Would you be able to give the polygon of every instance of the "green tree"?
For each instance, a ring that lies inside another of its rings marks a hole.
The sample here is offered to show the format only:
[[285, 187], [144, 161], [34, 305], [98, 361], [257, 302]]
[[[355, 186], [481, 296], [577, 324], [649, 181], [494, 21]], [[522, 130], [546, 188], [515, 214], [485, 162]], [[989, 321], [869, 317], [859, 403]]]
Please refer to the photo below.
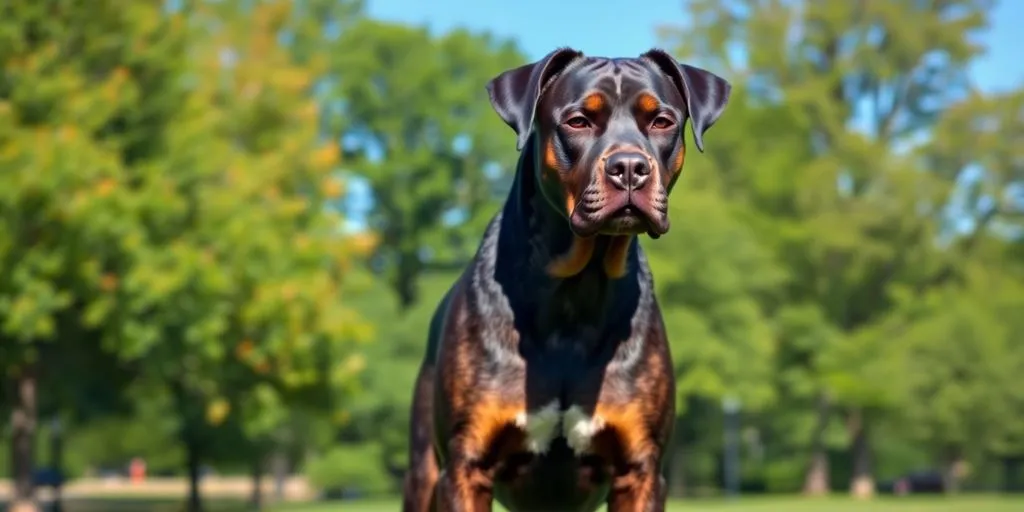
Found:
[[[748, 98], [759, 113], [754, 123], [732, 128], [738, 133], [709, 149], [709, 155], [722, 171], [723, 193], [749, 203], [763, 218], [752, 220], [765, 241], [776, 253], [790, 276], [780, 315], [791, 327], [780, 329], [778, 374], [799, 378], [788, 385], [792, 405], [817, 412], [809, 439], [805, 491], [816, 494], [828, 490], [827, 437], [835, 411], [845, 416], [853, 465], [852, 492], [868, 496], [873, 490], [871, 426], [895, 407], [901, 395], [888, 387], [900, 379], [899, 364], [889, 363], [891, 334], [884, 326], [901, 290], [924, 294], [950, 257], [935, 244], [954, 183], [949, 176], [920, 172], [924, 163], [907, 151], [932, 130], [947, 108], [968, 90], [967, 67], [982, 50], [969, 35], [985, 28], [990, 2], [969, 0], [936, 3], [908, 2], [693, 1], [689, 2], [694, 21], [689, 27], [663, 29], [664, 40], [677, 46], [680, 56], [693, 56], [745, 84]], [[730, 49], [738, 46], [746, 50], [740, 62]]]
[[682, 493], [688, 474], [704, 484], [713, 479], [706, 463], [703, 470], [684, 466], [690, 460], [713, 460], [721, 444], [708, 439], [709, 430], [721, 432], [721, 422], [700, 417], [700, 411], [715, 411], [725, 399], [738, 399], [746, 414], [755, 415], [773, 402], [772, 373], [774, 333], [762, 303], [780, 292], [784, 276], [769, 250], [760, 243], [737, 211], [713, 188], [701, 188], [699, 184], [707, 170], [693, 157], [669, 204], [674, 228], [666, 237], [644, 245], [656, 280], [657, 292], [668, 332], [677, 373], [678, 417], [672, 463], [671, 489], [677, 494]]
[[936, 292], [928, 303], [924, 318], [914, 323], [906, 335], [910, 352], [907, 383], [909, 394], [906, 424], [914, 427], [915, 438], [927, 446], [936, 465], [943, 468], [948, 492], [958, 491], [968, 460], [976, 460], [986, 452], [1000, 449], [996, 441], [1008, 438], [1019, 419], [1020, 409], [1013, 390], [1021, 372], [1019, 343], [1012, 332], [1013, 324], [1004, 320], [1006, 313], [1023, 304], [1024, 290], [1016, 280], [1007, 280], [988, 269], [974, 268], [969, 273], [968, 286], [950, 286]]
[[[338, 158], [337, 145], [320, 141], [318, 107], [310, 91], [318, 72], [314, 61], [300, 67], [277, 39], [294, 6], [289, 2], [263, 2], [250, 8], [234, 1], [198, 5], [188, 19], [192, 65], [178, 80], [191, 79], [187, 97], [169, 123], [163, 158], [136, 168], [138, 181], [132, 192], [139, 229], [129, 237], [130, 255], [117, 277], [119, 286], [107, 296], [105, 318], [113, 319], [105, 335], [125, 359], [140, 360], [149, 384], [172, 398], [191, 482], [190, 510], [201, 509], [197, 483], [201, 462], [223, 455], [255, 454], [286, 418], [284, 404], [315, 403], [332, 408], [325, 400], [337, 398], [360, 369], [348, 346], [362, 335], [362, 323], [339, 299], [340, 285], [355, 249], [340, 233], [340, 217], [325, 206], [340, 195], [344, 187], [335, 175]], [[239, 432], [248, 449], [221, 453], [223, 432]]]
[[[1024, 291], [1017, 285], [1022, 282], [1022, 228], [1024, 224], [1024, 166], [1024, 86], [991, 95], [974, 89], [942, 114], [930, 141], [917, 152], [935, 173], [960, 184], [950, 202], [943, 242], [949, 255], [935, 281], [944, 284], [950, 301], [969, 301], [947, 305], [958, 308], [957, 316], [946, 318], [940, 313], [926, 325], [934, 327], [935, 343], [949, 351], [950, 357], [965, 358], [978, 364], [994, 363], [981, 369], [962, 367], [962, 361], [947, 361], [936, 366], [937, 379], [952, 372], [957, 378], [951, 379], [953, 390], [937, 389], [935, 393], [958, 393], [959, 397], [975, 396], [980, 404], [998, 400], [1006, 418], [1021, 417], [1024, 401], [1017, 385], [999, 386], [997, 376], [983, 373], [1009, 365], [1021, 371], [1024, 353], [1014, 332], [1019, 332], [1019, 311], [1024, 299]], [[986, 451], [1002, 461], [1005, 468], [1004, 485], [1022, 485], [1015, 473], [1024, 461], [1024, 435], [1019, 421], [996, 419], [984, 426], [984, 435], [973, 436], [965, 418], [951, 418], [957, 409], [970, 406], [947, 399], [935, 416], [926, 416], [927, 428], [947, 441], [944, 446], [936, 446], [934, 437], [929, 438], [930, 449], [947, 469], [947, 480], [956, 484], [958, 474], [950, 469], [959, 466], [961, 458]], [[977, 350], [959, 345], [977, 343]], [[980, 387], [984, 382], [990, 386], [983, 392]], [[948, 425], [949, 420], [959, 420], [955, 426]], [[961, 331], [954, 339], [953, 329]]]
[[[425, 343], [424, 328], [429, 322], [437, 303], [458, 276], [454, 271], [429, 271], [420, 277], [421, 299], [403, 315], [388, 283], [367, 272], [354, 277], [345, 284], [346, 295], [364, 319], [374, 327], [373, 341], [362, 348], [361, 353], [366, 362], [366, 369], [359, 377], [359, 393], [349, 401], [345, 410], [345, 421], [335, 436], [336, 445], [322, 457], [313, 462], [306, 474], [333, 489], [348, 486], [366, 492], [394, 492], [399, 489], [407, 462], [411, 392], [422, 357]], [[348, 464], [338, 465], [338, 459], [348, 459]]]
[[[338, 300], [339, 285], [357, 247], [339, 234], [340, 219], [323, 207], [344, 191], [337, 176], [338, 146], [320, 141], [318, 107], [310, 93], [318, 61], [297, 65], [276, 38], [294, 10], [291, 2], [264, 2], [252, 8], [229, 2], [188, 4], [167, 13], [162, 4], [105, 2], [68, 8], [22, 2], [3, 7], [3, 79], [0, 83], [0, 165], [4, 175], [0, 206], [5, 224], [0, 240], [0, 318], [3, 324], [0, 358], [7, 376], [13, 376], [14, 460], [17, 501], [30, 501], [37, 383], [45, 343], [80, 344], [86, 355], [102, 350], [138, 371], [143, 405], [156, 393], [169, 395], [180, 420], [178, 431], [194, 484], [202, 456], [228, 455], [213, 452], [216, 436], [234, 430], [247, 442], [259, 442], [284, 421], [284, 403], [333, 410], [360, 368], [347, 343], [362, 336], [359, 319]], [[197, 488], [193, 486], [191, 507], [199, 508]], [[68, 354], [62, 345], [44, 354]]]
[[[171, 78], [178, 76], [184, 61], [184, 29], [179, 15], [163, 15], [160, 5], [145, 3], [92, 2], [88, 5], [46, 1], [42, 2], [7, 2], [0, 9], [0, 198], [0, 364], [12, 411], [12, 470], [15, 482], [15, 507], [32, 507], [33, 440], [41, 392], [68, 397], [75, 391], [54, 389], [45, 383], [90, 389], [87, 382], [68, 382], [63, 375], [53, 375], [74, 353], [91, 360], [100, 347], [85, 315], [117, 285], [110, 271], [124, 257], [126, 237], [135, 230], [132, 197], [124, 185], [134, 179], [131, 168], [158, 155], [159, 142], [181, 93]], [[101, 374], [75, 376], [104, 379]]]
[[500, 119], [494, 116], [482, 84], [499, 73], [525, 61], [513, 43], [459, 29], [435, 38], [424, 29], [365, 19], [344, 30], [330, 49], [332, 57], [327, 81], [331, 84], [330, 100], [339, 103], [337, 121], [331, 124], [331, 134], [343, 143], [346, 168], [368, 181], [375, 202], [370, 216], [371, 228], [381, 236], [375, 259], [396, 294], [403, 312], [418, 300], [417, 277], [428, 267], [451, 267], [463, 264], [476, 249], [480, 230], [496, 208], [494, 201], [503, 191], [517, 157]]

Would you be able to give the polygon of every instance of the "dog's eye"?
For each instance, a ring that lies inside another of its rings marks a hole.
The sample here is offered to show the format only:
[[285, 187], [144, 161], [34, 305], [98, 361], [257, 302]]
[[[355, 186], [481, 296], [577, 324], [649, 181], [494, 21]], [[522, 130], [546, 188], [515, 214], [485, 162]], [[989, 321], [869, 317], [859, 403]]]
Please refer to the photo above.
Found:
[[589, 127], [590, 123], [588, 119], [582, 116], [577, 115], [567, 120], [565, 124], [572, 128], [577, 129], [583, 129]]
[[664, 116], [660, 116], [655, 118], [651, 125], [652, 128], [661, 130], [671, 128], [675, 123], [670, 119]]

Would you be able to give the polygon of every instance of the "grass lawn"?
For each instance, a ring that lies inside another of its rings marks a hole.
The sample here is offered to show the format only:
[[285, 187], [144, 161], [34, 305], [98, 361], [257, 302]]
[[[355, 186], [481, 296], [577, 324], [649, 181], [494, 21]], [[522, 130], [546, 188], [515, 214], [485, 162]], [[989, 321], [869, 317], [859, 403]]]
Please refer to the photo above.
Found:
[[[674, 512], [879, 512], [1024, 512], [1024, 498], [994, 497], [973, 497], [953, 499], [937, 498], [908, 498], [902, 499], [882, 498], [869, 502], [858, 502], [842, 499], [810, 500], [795, 498], [759, 498], [741, 499], [732, 503], [721, 500], [680, 501], [671, 503], [667, 510]], [[349, 502], [288, 507], [272, 512], [395, 512], [401, 509], [398, 501], [379, 501], [375, 502]]]
[[[668, 512], [1024, 512], [1024, 497], [972, 496], [953, 499], [939, 497], [929, 498], [881, 498], [868, 502], [857, 502], [842, 498], [813, 500], [789, 497], [742, 498], [734, 502], [713, 499], [672, 502], [668, 508]], [[139, 500], [127, 498], [115, 499], [104, 500], [74, 500], [67, 503], [64, 512], [180, 512], [184, 509], [182, 500]], [[400, 510], [400, 504], [397, 500], [360, 502], [356, 501], [297, 504], [269, 508], [266, 512], [396, 512]], [[243, 503], [229, 500], [204, 500], [209, 512], [242, 512], [247, 510]], [[0, 501], [0, 511], [6, 510], [4, 504]], [[505, 512], [504, 509], [496, 508], [495, 512]]]

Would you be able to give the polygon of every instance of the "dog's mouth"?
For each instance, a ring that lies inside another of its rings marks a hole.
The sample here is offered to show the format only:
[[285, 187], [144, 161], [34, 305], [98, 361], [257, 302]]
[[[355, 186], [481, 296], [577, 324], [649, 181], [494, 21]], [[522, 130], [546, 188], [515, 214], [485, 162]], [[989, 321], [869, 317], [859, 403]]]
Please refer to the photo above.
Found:
[[647, 217], [642, 214], [636, 206], [631, 203], [614, 211], [605, 221], [600, 231], [608, 232], [608, 234], [639, 233], [649, 231], [651, 223]]
[[611, 205], [589, 212], [585, 207], [578, 209], [570, 219], [570, 224], [575, 234], [584, 237], [598, 235], [633, 235], [646, 233], [653, 238], [658, 238], [667, 232], [668, 226], [667, 216], [662, 214], [655, 209], [627, 199], [623, 205]]

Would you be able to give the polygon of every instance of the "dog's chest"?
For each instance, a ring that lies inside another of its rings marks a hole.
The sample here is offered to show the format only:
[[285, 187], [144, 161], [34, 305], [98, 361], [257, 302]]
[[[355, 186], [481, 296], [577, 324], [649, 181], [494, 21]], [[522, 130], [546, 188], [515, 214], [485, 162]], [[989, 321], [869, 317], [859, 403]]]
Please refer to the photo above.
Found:
[[579, 456], [590, 448], [592, 437], [604, 427], [604, 420], [587, 412], [581, 402], [593, 404], [599, 391], [605, 361], [596, 356], [597, 334], [588, 332], [576, 332], [571, 335], [554, 335], [547, 337], [532, 351], [528, 350], [523, 353], [526, 357], [527, 403], [539, 405], [518, 413], [515, 424], [526, 433], [527, 450], [535, 454], [545, 453], [556, 438], [564, 437], [572, 450]]
[[602, 356], [604, 352], [614, 348], [608, 343], [601, 329], [597, 327], [584, 326], [574, 327], [572, 329], [543, 336], [524, 336], [519, 346], [519, 352], [527, 365], [531, 365], [556, 379], [560, 378], [568, 382], [577, 380], [579, 372], [589, 373], [602, 365], [607, 358]]
[[590, 450], [594, 436], [605, 427], [604, 419], [599, 416], [587, 413], [581, 406], [573, 405], [566, 407], [558, 399], [532, 411], [523, 411], [516, 416], [514, 424], [526, 434], [525, 450], [535, 454], [546, 454], [556, 438], [562, 437], [577, 456], [583, 455]]

